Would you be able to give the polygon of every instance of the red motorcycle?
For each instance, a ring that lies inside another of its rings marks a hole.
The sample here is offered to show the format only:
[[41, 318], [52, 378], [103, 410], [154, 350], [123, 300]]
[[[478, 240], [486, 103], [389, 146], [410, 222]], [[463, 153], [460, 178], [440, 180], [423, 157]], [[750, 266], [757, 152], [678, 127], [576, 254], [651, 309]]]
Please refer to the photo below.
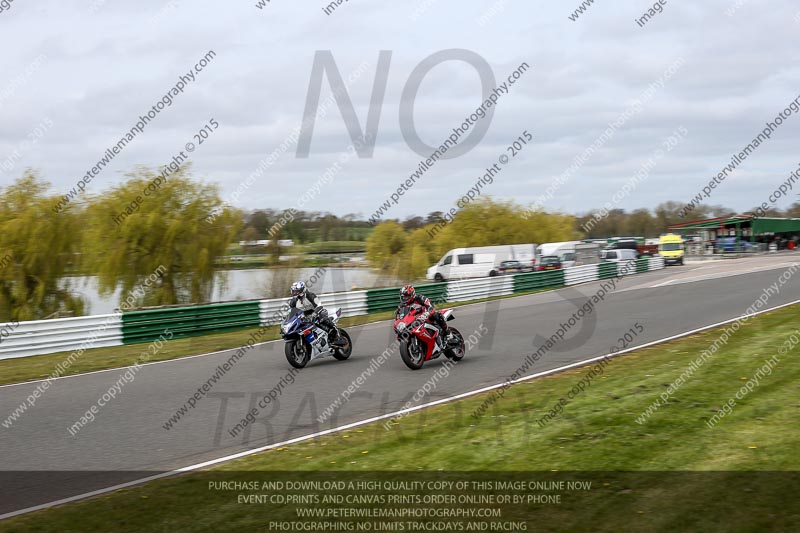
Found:
[[[420, 369], [426, 361], [437, 358], [443, 354], [448, 358], [454, 361], [460, 361], [464, 356], [466, 351], [463, 337], [457, 329], [449, 327], [449, 340], [440, 338], [440, 329], [421, 317], [424, 311], [420, 305], [414, 304], [410, 306], [404, 306], [397, 310], [394, 326], [394, 330], [397, 335], [401, 357], [404, 363], [412, 370]], [[454, 320], [453, 309], [444, 309], [439, 311], [447, 321]]]

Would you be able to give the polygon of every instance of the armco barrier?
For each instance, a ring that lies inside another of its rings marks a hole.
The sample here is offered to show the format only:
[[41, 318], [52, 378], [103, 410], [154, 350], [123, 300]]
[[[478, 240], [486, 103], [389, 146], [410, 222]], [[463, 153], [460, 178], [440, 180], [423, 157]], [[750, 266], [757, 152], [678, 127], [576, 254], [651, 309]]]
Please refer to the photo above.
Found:
[[[393, 310], [397, 308], [399, 301], [399, 297], [400, 287], [394, 288], [373, 289], [367, 291], [367, 297], [368, 313], [373, 313]], [[432, 301], [447, 301], [447, 282], [417, 285], [414, 288], [421, 294], [423, 294]]]
[[325, 294], [320, 297], [322, 305], [332, 313], [338, 308], [342, 308], [342, 317], [350, 317], [368, 314], [368, 291], [364, 290], [362, 291], [357, 291], [333, 293]]
[[601, 280], [606, 279], [618, 277], [617, 262], [601, 262], [598, 266], [599, 277]]
[[[118, 314], [25, 322], [16, 327], [9, 337], [0, 340], [0, 359], [4, 359], [101, 347], [150, 342], [169, 329], [175, 338], [204, 335], [279, 323], [283, 315], [281, 308], [288, 299], [281, 298], [132, 311]], [[620, 274], [628, 275], [664, 268], [664, 258], [657, 257], [638, 259], [630, 265], [612, 262], [555, 270], [417, 285], [416, 289], [436, 303], [459, 302], [561, 287], [616, 277]], [[338, 307], [342, 308], [342, 317], [356, 316], [395, 309], [399, 300], [399, 287], [326, 294], [319, 295], [323, 304], [331, 313]]]
[[168, 329], [172, 332], [173, 338], [182, 338], [260, 326], [259, 301], [237, 302], [199, 305], [188, 307], [155, 309], [125, 312], [122, 317], [123, 344], [128, 344], [149, 342], [156, 339]]
[[0, 342], [0, 359], [23, 357], [57, 352], [122, 345], [122, 334], [121, 314], [104, 315], [68, 318], [53, 320], [42, 320], [22, 322], [12, 331], [11, 335]]
[[447, 302], [459, 302], [482, 299], [492, 296], [500, 296], [509, 295], [514, 293], [514, 281], [513, 276], [504, 275], [487, 278], [464, 280], [456, 280], [447, 282]]
[[594, 264], [592, 265], [588, 265], [573, 267], [565, 268], [565, 284], [567, 286], [599, 280], [599, 264]]
[[398, 288], [385, 288], [383, 289], [373, 289], [367, 291], [367, 299], [368, 313], [373, 313], [380, 312], [392, 309], [397, 306], [398, 296]]
[[514, 275], [514, 293], [529, 292], [544, 289], [564, 286], [565, 274], [565, 270], [561, 269], [553, 270], [518, 274]]
[[648, 271], [656, 270], [665, 268], [665, 261], [663, 257], [659, 256], [655, 256], [650, 258], [649, 257], [648, 267]]
[[282, 322], [285, 311], [285, 305], [289, 299], [283, 298], [285, 299], [279, 299], [261, 300], [259, 303], [259, 321], [260, 325], [274, 325]]

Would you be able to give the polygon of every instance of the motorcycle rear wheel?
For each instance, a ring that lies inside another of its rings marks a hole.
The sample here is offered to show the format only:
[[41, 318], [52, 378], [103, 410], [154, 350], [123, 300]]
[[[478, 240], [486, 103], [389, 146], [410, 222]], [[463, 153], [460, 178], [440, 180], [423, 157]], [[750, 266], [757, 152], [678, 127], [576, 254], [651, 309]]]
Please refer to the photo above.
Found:
[[310, 359], [310, 351], [308, 346], [300, 339], [293, 339], [295, 340], [290, 340], [285, 343], [285, 353], [288, 363], [295, 368], [304, 368]]
[[401, 357], [408, 368], [415, 370], [420, 369], [424, 363], [425, 353], [424, 348], [418, 339], [414, 337], [401, 341], [399, 348]]
[[346, 344], [340, 347], [336, 347], [333, 354], [333, 357], [338, 360], [345, 360], [349, 358], [352, 352], [352, 342], [350, 337], [348, 333], [343, 329], [339, 328], [338, 333], [340, 337], [346, 340]]

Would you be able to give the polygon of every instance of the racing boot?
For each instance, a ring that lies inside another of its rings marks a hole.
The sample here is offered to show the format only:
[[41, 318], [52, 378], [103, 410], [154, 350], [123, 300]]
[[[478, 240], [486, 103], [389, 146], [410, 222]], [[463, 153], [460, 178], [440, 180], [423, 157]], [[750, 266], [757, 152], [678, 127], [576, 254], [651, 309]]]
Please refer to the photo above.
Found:
[[458, 345], [460, 341], [459, 340], [457, 336], [451, 333], [449, 328], [446, 336], [446, 340], [449, 346], [451, 346]]
[[341, 347], [346, 345], [346, 340], [339, 334], [338, 329], [335, 325], [326, 321], [326, 326], [328, 329], [328, 334], [329, 340], [332, 346], [337, 347]]
[[334, 337], [331, 341], [332, 346], [337, 347], [344, 347], [347, 343], [346, 339], [343, 336], [339, 335], [338, 331], [334, 327], [334, 331], [333, 335]]
[[446, 346], [450, 346], [457, 345], [459, 342], [457, 336], [453, 335], [449, 327], [445, 327], [447, 328], [442, 331], [442, 336], [446, 345]]
[[445, 350], [447, 347], [446, 337], [443, 331], [440, 329], [438, 334], [436, 338], [436, 342], [439, 347], [441, 350]]
[[436, 340], [440, 348], [443, 350], [447, 349], [449, 344], [451, 343], [451, 336], [449, 329], [446, 324], [442, 324], [437, 321], [436, 325], [439, 330], [439, 334]]
[[451, 334], [449, 326], [447, 325], [447, 321], [439, 314], [434, 324], [439, 328], [440, 333], [437, 339], [441, 339], [441, 346], [444, 350], [448, 345], [457, 344], [457, 339]]

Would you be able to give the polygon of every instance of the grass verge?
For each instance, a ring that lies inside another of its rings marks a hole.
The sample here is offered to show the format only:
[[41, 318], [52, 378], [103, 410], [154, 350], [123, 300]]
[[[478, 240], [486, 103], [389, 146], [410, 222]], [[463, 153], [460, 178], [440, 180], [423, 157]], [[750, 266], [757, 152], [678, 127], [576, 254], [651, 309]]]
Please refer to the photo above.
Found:
[[[569, 401], [560, 415], [543, 426], [537, 421], [587, 373], [588, 366], [512, 386], [488, 414], [477, 419], [469, 415], [486, 399], [486, 394], [412, 413], [387, 428], [380, 422], [239, 459], [205, 471], [162, 480], [89, 500], [6, 520], [2, 525], [4, 531], [229, 531], [272, 530], [275, 520], [297, 520], [297, 508], [334, 508], [334, 504], [242, 504], [239, 494], [308, 494], [312, 491], [225, 490], [212, 487], [209, 482], [287, 479], [318, 479], [321, 475], [330, 480], [377, 479], [410, 480], [421, 471], [438, 480], [467, 479], [473, 475], [529, 472], [523, 478], [591, 480], [591, 490], [564, 493], [560, 504], [507, 506], [503, 519], [527, 521], [526, 530], [658, 531], [793, 530], [800, 516], [795, 494], [798, 484], [800, 427], [797, 423], [800, 392], [800, 350], [785, 344], [797, 330], [798, 305], [752, 318], [710, 358], [643, 424], [636, 420], [722, 333], [720, 328], [614, 358], [584, 392]], [[711, 429], [706, 424], [771, 357], [779, 356], [778, 364]], [[457, 379], [458, 366], [450, 374]]]

